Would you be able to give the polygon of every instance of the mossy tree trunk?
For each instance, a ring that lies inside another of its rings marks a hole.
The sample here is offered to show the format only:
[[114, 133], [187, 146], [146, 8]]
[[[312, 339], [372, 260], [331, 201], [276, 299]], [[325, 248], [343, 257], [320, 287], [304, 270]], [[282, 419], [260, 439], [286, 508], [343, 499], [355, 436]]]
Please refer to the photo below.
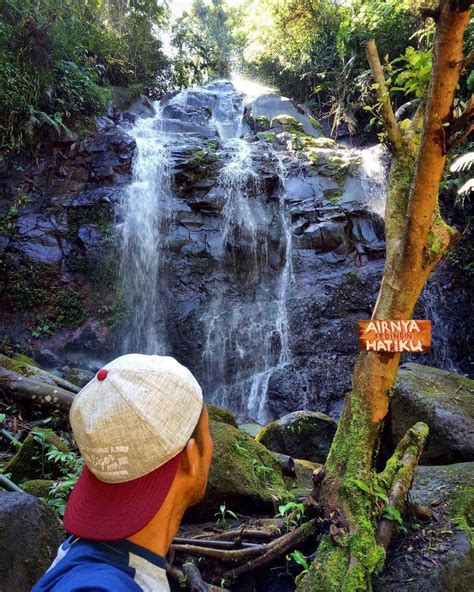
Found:
[[[408, 130], [403, 134], [395, 120], [383, 79], [383, 74], [374, 41], [368, 44], [367, 55], [374, 77], [379, 84], [378, 92], [382, 107], [381, 112], [388, 138], [392, 146], [392, 163], [389, 178], [386, 212], [386, 265], [372, 319], [409, 319], [430, 273], [456, 238], [457, 233], [442, 220], [438, 206], [438, 194], [445, 163], [450, 130], [458, 129], [451, 115], [455, 92], [463, 62], [463, 36], [469, 20], [471, 0], [441, 0], [439, 7], [424, 14], [435, 19], [437, 25], [433, 58], [432, 75], [426, 99], [419, 107]], [[321, 497], [326, 517], [331, 523], [329, 534], [324, 536], [309, 571], [299, 584], [298, 592], [350, 592], [371, 590], [371, 576], [383, 566], [386, 545], [377, 544], [377, 524], [382, 508], [375, 494], [378, 487], [390, 490], [391, 485], [376, 476], [374, 469], [374, 455], [378, 445], [382, 423], [388, 411], [390, 395], [400, 360], [400, 353], [361, 352], [354, 369], [351, 392], [347, 395], [336, 435], [326, 462], [326, 475], [321, 488]], [[417, 426], [408, 456], [419, 455], [427, 434], [427, 426]], [[397, 465], [396, 478], [401, 479], [401, 454], [391, 465]]]

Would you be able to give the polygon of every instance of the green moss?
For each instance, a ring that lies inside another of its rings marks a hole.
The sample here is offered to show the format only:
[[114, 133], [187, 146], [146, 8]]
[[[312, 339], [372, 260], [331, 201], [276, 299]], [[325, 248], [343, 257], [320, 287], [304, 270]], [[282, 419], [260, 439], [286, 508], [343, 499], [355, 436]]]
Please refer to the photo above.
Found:
[[337, 535], [333, 538], [325, 536], [319, 546], [316, 557], [311, 565], [308, 574], [297, 587], [300, 592], [309, 590], [335, 592], [365, 592], [371, 589], [370, 580], [371, 574], [376, 573], [382, 568], [385, 556], [384, 550], [376, 544], [374, 523], [372, 522], [373, 500], [371, 496], [363, 493], [357, 485], [358, 479], [363, 481], [372, 489], [375, 475], [372, 470], [367, 473], [363, 468], [371, 465], [371, 452], [368, 448], [370, 419], [369, 411], [355, 392], [350, 394], [350, 407], [344, 412], [350, 415], [340, 420], [338, 429], [326, 463], [327, 479], [334, 479], [338, 484], [338, 495], [349, 507], [351, 519], [349, 526], [351, 533]]
[[270, 129], [270, 123], [269, 119], [265, 116], [257, 116], [254, 120], [254, 127], [257, 132], [264, 132]]
[[210, 420], [224, 423], [232, 426], [238, 428], [235, 417], [231, 411], [222, 407], [217, 406], [210, 404], [206, 404]]
[[11, 474], [12, 480], [16, 483], [20, 483], [34, 479], [44, 479], [50, 476], [58, 475], [59, 468], [57, 464], [46, 459], [45, 455], [48, 448], [54, 447], [63, 452], [69, 452], [69, 448], [67, 444], [53, 432], [49, 429], [35, 428], [29, 434], [14, 457], [5, 465], [4, 471]]
[[258, 132], [257, 135], [257, 139], [264, 142], [269, 143], [273, 143], [276, 139], [276, 135], [274, 132], [268, 131], [264, 131], [266, 132]]
[[30, 368], [31, 365], [36, 366], [36, 363], [30, 358], [21, 354], [17, 354], [11, 358], [5, 358], [2, 362], [3, 367], [23, 376], [31, 376], [37, 373], [34, 369]]
[[39, 497], [46, 497], [48, 494], [50, 489], [54, 483], [54, 480], [44, 479], [34, 479], [26, 482], [21, 485], [22, 489], [27, 493], [34, 496]]
[[202, 521], [203, 515], [212, 518], [223, 502], [228, 509], [236, 512], [255, 513], [262, 511], [273, 511], [275, 502], [288, 498], [289, 493], [283, 479], [280, 466], [276, 459], [265, 447], [243, 432], [226, 423], [210, 420], [210, 426], [214, 447], [213, 457], [208, 480], [208, 486], [205, 498], [192, 512]]
[[345, 194], [343, 189], [327, 189], [323, 191], [323, 193], [324, 199], [328, 200], [332, 205], [338, 205], [341, 197]]
[[282, 114], [272, 118], [270, 126], [272, 128], [278, 127], [282, 127], [285, 132], [304, 132], [304, 128], [303, 124], [293, 117], [289, 115]]

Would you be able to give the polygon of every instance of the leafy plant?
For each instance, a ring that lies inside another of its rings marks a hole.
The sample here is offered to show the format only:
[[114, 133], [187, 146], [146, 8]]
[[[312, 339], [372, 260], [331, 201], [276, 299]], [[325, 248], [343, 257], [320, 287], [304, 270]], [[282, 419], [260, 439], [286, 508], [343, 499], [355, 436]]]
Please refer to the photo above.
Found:
[[295, 550], [286, 556], [287, 561], [293, 560], [294, 562], [303, 567], [304, 572], [306, 572], [309, 568], [309, 564], [306, 557], [302, 552], [298, 550]]
[[226, 504], [224, 503], [219, 506], [219, 512], [216, 512], [214, 515], [218, 517], [217, 524], [225, 529], [228, 519], [231, 518], [237, 520], [238, 516], [232, 511], [226, 508]]
[[300, 524], [304, 514], [305, 509], [304, 504], [290, 501], [285, 504], [280, 505], [278, 508], [279, 512], [275, 516], [284, 518], [286, 530], [289, 531], [296, 527]]

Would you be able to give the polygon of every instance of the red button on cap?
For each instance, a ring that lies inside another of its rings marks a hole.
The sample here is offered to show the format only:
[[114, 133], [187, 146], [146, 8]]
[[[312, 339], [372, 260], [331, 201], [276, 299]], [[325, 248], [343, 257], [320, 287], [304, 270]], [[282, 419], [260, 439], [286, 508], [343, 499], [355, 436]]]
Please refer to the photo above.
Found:
[[97, 374], [97, 379], [100, 381], [104, 381], [108, 374], [108, 370], [104, 368], [104, 369], [99, 370]]

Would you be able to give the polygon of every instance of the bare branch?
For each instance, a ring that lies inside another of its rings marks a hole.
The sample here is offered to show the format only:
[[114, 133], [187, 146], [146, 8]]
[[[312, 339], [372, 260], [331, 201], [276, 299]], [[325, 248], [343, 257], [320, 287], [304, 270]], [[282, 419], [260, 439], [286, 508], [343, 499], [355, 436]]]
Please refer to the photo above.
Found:
[[381, 104], [381, 115], [388, 138], [396, 151], [401, 151], [403, 146], [403, 141], [401, 131], [398, 125], [389, 96], [388, 88], [387, 88], [383, 71], [379, 57], [376, 45], [374, 40], [370, 40], [366, 46], [366, 54], [371, 70], [374, 79], [378, 86], [376, 93], [377, 97]]

